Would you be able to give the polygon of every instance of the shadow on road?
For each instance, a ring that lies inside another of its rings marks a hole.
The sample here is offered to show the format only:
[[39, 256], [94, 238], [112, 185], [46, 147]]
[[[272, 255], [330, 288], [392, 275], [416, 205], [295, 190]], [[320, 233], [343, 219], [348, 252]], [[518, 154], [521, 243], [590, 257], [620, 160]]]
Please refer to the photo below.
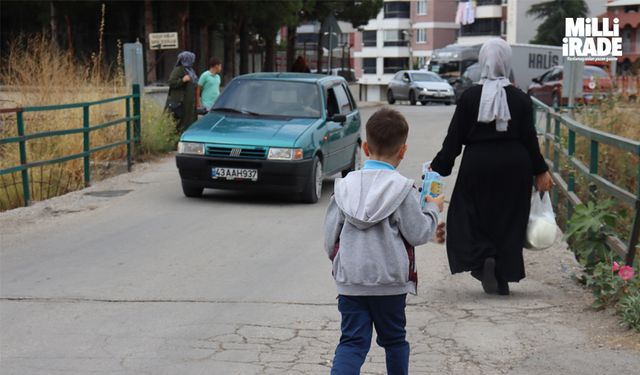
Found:
[[[305, 205], [308, 203], [302, 203], [298, 195], [290, 193], [275, 193], [244, 191], [239, 191], [216, 189], [205, 189], [201, 198], [197, 199], [201, 202], [204, 201], [214, 203], [229, 203], [250, 204], [267, 206], [272, 205]], [[333, 194], [334, 182], [334, 178], [329, 178], [324, 180], [322, 196], [317, 204], [321, 204], [328, 199]]]

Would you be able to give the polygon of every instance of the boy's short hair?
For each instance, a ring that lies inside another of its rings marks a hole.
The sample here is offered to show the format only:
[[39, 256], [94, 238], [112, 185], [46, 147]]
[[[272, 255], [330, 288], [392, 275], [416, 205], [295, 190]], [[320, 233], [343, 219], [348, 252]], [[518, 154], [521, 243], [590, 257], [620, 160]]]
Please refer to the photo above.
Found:
[[209, 60], [209, 67], [214, 67], [221, 64], [221, 60], [215, 57], [214, 57]]
[[382, 156], [391, 156], [398, 152], [402, 146], [406, 143], [409, 128], [405, 117], [397, 111], [386, 107], [383, 107], [372, 115], [367, 122], [366, 127], [366, 137], [369, 149], [371, 153]]

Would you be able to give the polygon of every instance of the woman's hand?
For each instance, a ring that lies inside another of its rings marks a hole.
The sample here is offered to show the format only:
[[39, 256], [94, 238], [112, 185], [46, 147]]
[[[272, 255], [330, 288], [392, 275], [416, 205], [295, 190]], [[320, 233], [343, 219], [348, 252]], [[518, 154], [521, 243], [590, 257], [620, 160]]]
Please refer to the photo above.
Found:
[[183, 82], [189, 82], [191, 79], [189, 75], [187, 74], [185, 74], [182, 79]]
[[551, 190], [555, 184], [551, 175], [549, 171], [540, 174], [535, 177], [535, 185], [537, 190], [542, 192], [546, 192]]

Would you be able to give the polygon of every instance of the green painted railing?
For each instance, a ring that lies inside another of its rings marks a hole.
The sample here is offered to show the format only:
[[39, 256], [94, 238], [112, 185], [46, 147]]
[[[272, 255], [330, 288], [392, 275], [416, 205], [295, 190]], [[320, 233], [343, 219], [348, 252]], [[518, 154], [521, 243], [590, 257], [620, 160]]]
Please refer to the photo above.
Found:
[[[544, 122], [544, 129], [538, 132], [544, 133], [544, 152], [547, 162], [551, 167], [552, 175], [556, 183], [556, 187], [553, 192], [553, 200], [557, 210], [558, 206], [558, 194], [563, 194], [567, 199], [567, 217], [571, 216], [574, 206], [582, 203], [575, 190], [576, 179], [575, 172], [586, 178], [591, 192], [598, 190], [605, 193], [634, 210], [634, 219], [627, 244], [614, 235], [607, 238], [607, 243], [612, 249], [625, 258], [627, 264], [633, 264], [640, 232], [640, 165], [636, 167], [637, 171], [635, 192], [631, 192], [622, 187], [617, 185], [600, 175], [598, 167], [600, 144], [607, 145], [640, 157], [640, 142], [600, 131], [586, 126], [544, 104], [540, 101], [532, 97], [534, 105], [534, 122], [538, 125], [541, 118]], [[589, 162], [588, 166], [576, 157], [576, 137], [583, 137], [589, 141]], [[562, 168], [560, 161], [561, 154], [570, 164], [567, 181], [561, 176]], [[562, 136], [562, 128], [566, 128], [566, 137]]]
[[[76, 159], [83, 158], [83, 169], [84, 185], [89, 186], [91, 182], [90, 160], [91, 154], [97, 152], [123, 145], [127, 146], [127, 170], [131, 170], [133, 154], [133, 149], [137, 150], [141, 139], [140, 122], [140, 85], [133, 85], [131, 94], [90, 102], [44, 106], [35, 106], [19, 108], [0, 109], [0, 113], [16, 113], [17, 137], [0, 138], [0, 145], [19, 143], [20, 165], [0, 170], [0, 176], [7, 174], [20, 172], [22, 179], [23, 200], [24, 206], [29, 205], [31, 199], [30, 194], [30, 188], [29, 169], [68, 161]], [[27, 141], [44, 138], [81, 133], [83, 137], [83, 152], [51, 159], [34, 162], [28, 162], [27, 153]], [[83, 109], [83, 126], [79, 128], [33, 133], [25, 133], [25, 126], [24, 113], [62, 110], [67, 109]], [[101, 124], [91, 125], [90, 120], [90, 107], [118, 101], [125, 101], [125, 116]], [[124, 123], [126, 127], [124, 140], [92, 148], [90, 146], [90, 137], [92, 132], [97, 130], [116, 126]], [[133, 109], [133, 116], [130, 114]], [[133, 136], [131, 131], [133, 126]]]

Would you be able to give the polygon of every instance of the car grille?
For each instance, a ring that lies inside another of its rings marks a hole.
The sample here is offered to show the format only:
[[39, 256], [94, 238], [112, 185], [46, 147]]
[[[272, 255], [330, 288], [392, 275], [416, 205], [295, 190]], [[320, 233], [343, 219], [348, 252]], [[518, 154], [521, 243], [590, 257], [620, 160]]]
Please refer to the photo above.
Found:
[[253, 159], [266, 159], [266, 148], [252, 148], [230, 147], [207, 146], [206, 151], [207, 156], [210, 156], [224, 158], [230, 158]]

